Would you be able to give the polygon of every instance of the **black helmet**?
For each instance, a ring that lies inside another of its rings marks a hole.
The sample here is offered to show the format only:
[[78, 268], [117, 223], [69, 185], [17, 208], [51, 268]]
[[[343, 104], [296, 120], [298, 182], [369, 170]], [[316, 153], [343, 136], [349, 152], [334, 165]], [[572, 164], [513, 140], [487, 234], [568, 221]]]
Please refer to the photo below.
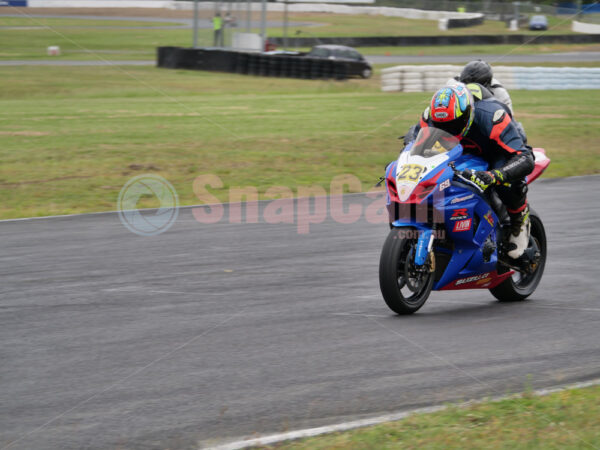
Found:
[[491, 84], [493, 74], [491, 66], [486, 62], [482, 60], [475, 60], [466, 64], [461, 73], [459, 79], [462, 82], [466, 84], [473, 83], [478, 83], [484, 86], [489, 87]]

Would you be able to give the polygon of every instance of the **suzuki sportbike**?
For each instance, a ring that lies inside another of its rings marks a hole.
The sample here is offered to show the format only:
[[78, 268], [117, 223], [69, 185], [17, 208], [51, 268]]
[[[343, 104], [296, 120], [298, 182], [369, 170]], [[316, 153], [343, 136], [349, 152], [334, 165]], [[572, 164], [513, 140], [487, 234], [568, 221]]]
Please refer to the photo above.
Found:
[[[487, 289], [500, 301], [514, 301], [523, 300], [534, 292], [543, 274], [547, 251], [545, 230], [540, 218], [530, 206], [531, 231], [528, 247], [520, 258], [514, 259], [507, 257], [510, 219], [494, 188], [484, 191], [461, 174], [466, 170], [488, 170], [488, 164], [480, 157], [464, 153], [457, 138], [437, 128], [427, 127], [421, 130], [414, 142], [406, 146], [397, 160], [387, 166], [385, 179], [391, 230], [383, 246], [379, 269], [380, 288], [384, 299], [389, 308], [399, 314], [412, 314], [424, 305], [432, 290]], [[535, 168], [526, 181], [531, 184], [546, 168], [550, 162], [543, 149], [534, 149]]]

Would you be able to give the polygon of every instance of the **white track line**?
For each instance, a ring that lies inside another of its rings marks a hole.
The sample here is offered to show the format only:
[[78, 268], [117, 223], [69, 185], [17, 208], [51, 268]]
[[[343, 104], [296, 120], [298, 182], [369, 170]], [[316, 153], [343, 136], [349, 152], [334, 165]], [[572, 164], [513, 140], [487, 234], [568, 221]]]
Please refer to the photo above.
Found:
[[[235, 450], [242, 449], [254, 446], [262, 446], [292, 440], [320, 435], [334, 432], [343, 431], [404, 419], [414, 414], [418, 414], [431, 413], [447, 409], [447, 405], [438, 405], [394, 413], [327, 426], [297, 430], [284, 433], [268, 435], [257, 438], [240, 440], [212, 447], [205, 448], [208, 450]], [[593, 380], [549, 388], [540, 389], [532, 392], [532, 395], [539, 396], [543, 396], [571, 389], [583, 388], [600, 385], [600, 378]], [[514, 394], [504, 396], [494, 397], [486, 399], [474, 400], [462, 403], [458, 405], [461, 408], [486, 402], [496, 402], [508, 399], [521, 397], [521, 394]]]

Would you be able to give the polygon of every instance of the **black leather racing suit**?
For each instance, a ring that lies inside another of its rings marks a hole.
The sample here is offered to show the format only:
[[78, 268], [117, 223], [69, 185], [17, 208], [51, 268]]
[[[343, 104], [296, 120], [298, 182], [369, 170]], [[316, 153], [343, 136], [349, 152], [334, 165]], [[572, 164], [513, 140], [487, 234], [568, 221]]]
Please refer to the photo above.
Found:
[[[482, 157], [489, 165], [489, 169], [499, 169], [504, 176], [504, 183], [510, 183], [510, 186], [497, 186], [496, 190], [501, 200], [507, 207], [509, 213], [514, 214], [518, 213], [524, 209], [527, 202], [526, 198], [527, 188], [525, 177], [532, 172], [534, 165], [534, 158], [530, 147], [526, 146], [515, 122], [508, 111], [506, 106], [496, 100], [491, 98], [476, 101], [474, 107], [474, 121], [467, 134], [462, 138], [461, 143], [465, 152]], [[414, 133], [406, 137], [413, 141], [421, 127], [433, 126], [428, 107], [423, 114], [419, 124], [410, 130]]]

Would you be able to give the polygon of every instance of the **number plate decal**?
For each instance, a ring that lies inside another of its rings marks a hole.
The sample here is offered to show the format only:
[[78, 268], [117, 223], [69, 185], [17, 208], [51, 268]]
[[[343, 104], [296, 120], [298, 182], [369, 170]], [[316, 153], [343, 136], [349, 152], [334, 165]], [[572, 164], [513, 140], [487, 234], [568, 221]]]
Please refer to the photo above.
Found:
[[400, 168], [398, 169], [397, 176], [397, 181], [408, 181], [416, 183], [419, 179], [420, 175], [425, 171], [425, 167], [417, 164], [405, 164]]

